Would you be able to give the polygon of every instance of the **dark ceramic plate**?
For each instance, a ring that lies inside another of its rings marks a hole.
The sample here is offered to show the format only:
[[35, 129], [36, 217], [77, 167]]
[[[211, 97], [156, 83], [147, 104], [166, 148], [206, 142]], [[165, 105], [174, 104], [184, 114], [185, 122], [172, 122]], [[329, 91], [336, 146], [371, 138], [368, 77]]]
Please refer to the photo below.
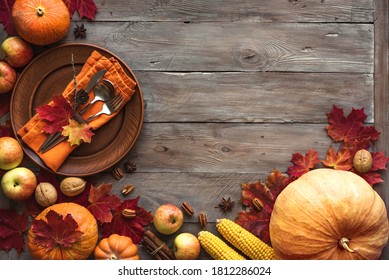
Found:
[[[143, 123], [144, 113], [144, 105], [143, 96], [137, 80], [130, 68], [119, 58], [113, 53], [95, 45], [83, 44], [65, 44], [47, 51], [34, 59], [24, 70], [19, 77], [12, 94], [10, 115], [12, 127], [15, 134], [35, 113], [35, 108], [50, 101], [53, 95], [57, 95], [62, 92], [72, 78], [71, 54], [74, 54], [75, 68], [79, 71], [94, 49], [107, 57], [113, 57], [118, 60], [129, 76], [136, 81], [137, 85], [133, 97], [119, 113], [106, 125], [97, 130], [90, 144], [85, 143], [73, 151], [56, 173], [67, 176], [89, 176], [103, 171], [113, 166], [125, 156], [133, 146], [139, 135]], [[22, 140], [18, 138], [23, 147], [25, 153], [37, 164], [43, 168], [50, 170], [34, 151], [24, 144]]]

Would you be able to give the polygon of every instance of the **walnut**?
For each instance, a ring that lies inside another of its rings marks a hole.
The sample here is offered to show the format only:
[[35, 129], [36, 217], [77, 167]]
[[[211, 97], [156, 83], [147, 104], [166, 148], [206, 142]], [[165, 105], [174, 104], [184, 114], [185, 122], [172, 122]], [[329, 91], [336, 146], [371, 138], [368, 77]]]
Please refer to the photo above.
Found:
[[63, 194], [67, 196], [75, 196], [79, 194], [84, 190], [86, 186], [86, 182], [84, 179], [76, 177], [66, 177], [68, 178], [63, 179], [60, 184], [60, 189]]
[[42, 183], [38, 184], [35, 190], [35, 197], [36, 201], [39, 205], [43, 207], [47, 207], [52, 205], [56, 203], [58, 196], [56, 188], [51, 184], [47, 182], [40, 182]]
[[362, 150], [357, 151], [354, 157], [353, 161], [353, 165], [356, 170], [362, 173], [366, 173], [367, 172], [371, 169], [372, 165], [373, 162], [371, 153], [368, 151], [364, 149], [360, 149]]

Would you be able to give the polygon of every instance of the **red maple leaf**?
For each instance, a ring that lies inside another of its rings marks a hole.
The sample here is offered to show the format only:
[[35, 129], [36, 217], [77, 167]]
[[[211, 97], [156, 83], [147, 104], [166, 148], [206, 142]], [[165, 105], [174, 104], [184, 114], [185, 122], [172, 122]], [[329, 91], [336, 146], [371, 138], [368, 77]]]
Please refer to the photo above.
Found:
[[[134, 199], [128, 199], [122, 202], [120, 206], [115, 210], [113, 218], [111, 222], [102, 224], [100, 228], [101, 229], [102, 237], [107, 237], [114, 233], [121, 235], [128, 236], [132, 239], [135, 244], [139, 243], [143, 237], [145, 227], [152, 223], [153, 219], [152, 213], [147, 211], [142, 207], [138, 206], [139, 196]], [[131, 219], [125, 218], [121, 214], [124, 209], [130, 209], [135, 210], [136, 217]]]
[[16, 249], [17, 253], [20, 255], [24, 248], [24, 233], [28, 228], [28, 216], [25, 211], [21, 214], [13, 210], [0, 209], [0, 250], [7, 250]]
[[291, 161], [295, 164], [292, 166], [288, 167], [287, 173], [292, 177], [298, 178], [305, 173], [306, 173], [316, 166], [316, 164], [320, 162], [318, 155], [318, 154], [315, 150], [311, 149], [307, 151], [305, 156], [299, 153], [295, 153], [292, 155], [292, 159]]
[[4, 116], [4, 115], [10, 111], [10, 105], [11, 93], [7, 94], [0, 94], [0, 117]]
[[[244, 211], [239, 212], [235, 220], [236, 224], [237, 223], [255, 235], [265, 242], [270, 243], [269, 225], [271, 214], [276, 198], [283, 189], [290, 183], [291, 179], [286, 177], [282, 173], [275, 169], [274, 170], [267, 179], [266, 185], [262, 184], [260, 180], [255, 183], [246, 183], [242, 184], [242, 203], [248, 208]], [[253, 198], [257, 198], [262, 203], [263, 207], [260, 211], [253, 205]]]
[[15, 0], [0, 0], [0, 23], [2, 23], [6, 32], [10, 35], [15, 35], [16, 33], [12, 21], [11, 13], [12, 9], [12, 7], [14, 4]]
[[96, 219], [102, 223], [107, 223], [111, 222], [113, 217], [112, 210], [113, 210], [121, 205], [121, 201], [117, 196], [110, 193], [112, 188], [112, 184], [101, 184], [97, 187], [91, 187], [88, 199], [91, 204], [87, 208], [93, 215]]
[[378, 139], [380, 133], [376, 131], [375, 126], [365, 126], [364, 122], [367, 116], [364, 112], [364, 109], [352, 109], [352, 110], [346, 118], [345, 118], [343, 109], [333, 106], [332, 110], [327, 116], [329, 124], [326, 128], [328, 135], [336, 142], [342, 141], [347, 146], [354, 143], [355, 140], [360, 141], [364, 139], [370, 140], [374, 142]]
[[353, 165], [352, 162], [352, 157], [349, 149], [345, 147], [341, 148], [337, 153], [332, 146], [328, 149], [326, 156], [326, 159], [322, 161], [325, 166], [330, 167], [337, 170], [343, 170], [347, 171], [351, 169]]
[[74, 113], [72, 107], [68, 101], [61, 95], [53, 97], [53, 105], [46, 104], [39, 106], [36, 110], [42, 119], [47, 121], [47, 124], [44, 126], [43, 131], [50, 134], [62, 131], [64, 126], [69, 125], [69, 119], [73, 117]]
[[69, 11], [71, 18], [76, 10], [77, 11], [80, 17], [84, 17], [88, 19], [93, 20], [96, 13], [97, 12], [97, 8], [93, 0], [63, 0]]
[[33, 232], [36, 236], [34, 240], [35, 243], [47, 249], [52, 249], [57, 246], [67, 247], [71, 247], [71, 245], [79, 240], [83, 233], [78, 228], [78, 224], [73, 218], [71, 214], [68, 214], [64, 217], [53, 210], [50, 210], [46, 215], [46, 221], [42, 220], [34, 220], [31, 227]]

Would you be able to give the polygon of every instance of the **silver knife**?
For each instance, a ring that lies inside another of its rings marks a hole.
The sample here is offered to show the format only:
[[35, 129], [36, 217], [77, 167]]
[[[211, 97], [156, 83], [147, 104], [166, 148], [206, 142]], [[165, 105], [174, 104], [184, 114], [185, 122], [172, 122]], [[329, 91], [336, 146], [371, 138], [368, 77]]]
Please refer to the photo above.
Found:
[[[102, 69], [104, 70], [100, 70], [93, 75], [87, 85], [85, 89], [85, 92], [88, 93], [96, 86], [103, 77], [107, 71], [106, 69]], [[38, 152], [44, 151], [45, 150], [49, 150], [46, 148], [50, 147], [51, 149], [50, 145], [55, 142], [56, 138], [57, 140], [61, 134], [61, 132], [57, 132], [57, 133], [49, 135], [44, 142], [40, 147], [38, 150]]]

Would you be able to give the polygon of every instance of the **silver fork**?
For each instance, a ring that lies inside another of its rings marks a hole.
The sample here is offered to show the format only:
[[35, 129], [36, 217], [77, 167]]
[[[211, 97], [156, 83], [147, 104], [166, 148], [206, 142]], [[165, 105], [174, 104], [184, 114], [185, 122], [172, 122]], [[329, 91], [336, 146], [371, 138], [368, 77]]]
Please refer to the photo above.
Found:
[[97, 117], [104, 114], [106, 115], [110, 115], [116, 112], [120, 107], [123, 104], [124, 100], [122, 96], [123, 95], [117, 94], [116, 96], [107, 102], [103, 103], [102, 109], [97, 113], [96, 114], [89, 117], [86, 121], [88, 123]]
[[[111, 115], [118, 111], [124, 101], [124, 99], [121, 94], [117, 94], [115, 97], [108, 101], [104, 103], [102, 108], [99, 112], [94, 115], [90, 116], [86, 121], [88, 123], [97, 117], [104, 114], [105, 115]], [[63, 136], [61, 135], [58, 139], [41, 151], [41, 153], [45, 153], [46, 152], [68, 138], [67, 136]]]

